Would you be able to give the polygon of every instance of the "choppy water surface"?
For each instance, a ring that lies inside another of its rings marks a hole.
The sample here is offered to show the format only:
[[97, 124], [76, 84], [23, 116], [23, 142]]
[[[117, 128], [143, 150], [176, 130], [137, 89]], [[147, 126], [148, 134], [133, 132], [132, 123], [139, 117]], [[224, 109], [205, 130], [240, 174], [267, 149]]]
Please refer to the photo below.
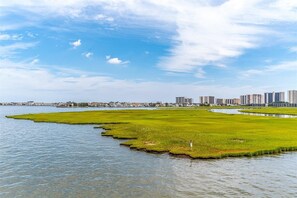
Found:
[[4, 115], [40, 112], [63, 111], [75, 110], [73, 109], [59, 109], [48, 107], [0, 107], [0, 197], [288, 197], [295, 197], [297, 193], [297, 153], [290, 153], [279, 155], [254, 158], [234, 158], [219, 160], [194, 160], [171, 157], [167, 154], [159, 155], [135, 151], [119, 146], [120, 141], [100, 136], [100, 130], [84, 125], [71, 125], [47, 123], [35, 123], [30, 121], [6, 119]]

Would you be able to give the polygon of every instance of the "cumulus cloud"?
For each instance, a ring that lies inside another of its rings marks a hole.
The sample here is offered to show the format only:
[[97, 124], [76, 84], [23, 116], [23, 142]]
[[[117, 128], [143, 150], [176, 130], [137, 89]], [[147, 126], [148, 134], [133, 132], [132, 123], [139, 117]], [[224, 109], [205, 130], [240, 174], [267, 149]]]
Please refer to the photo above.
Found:
[[[160, 69], [170, 72], [186, 72], [193, 73], [196, 77], [201, 77], [198, 71], [210, 65], [220, 66], [225, 64], [227, 60], [238, 57], [245, 53], [249, 49], [256, 48], [262, 45], [262, 41], [269, 37], [274, 39], [279, 36], [284, 37], [295, 37], [294, 32], [286, 31], [286, 29], [280, 29], [280, 25], [287, 24], [293, 24], [297, 22], [297, 1], [289, 0], [234, 0], [224, 1], [202, 0], [145, 0], [141, 1], [133, 0], [90, 0], [86, 1], [82, 0], [64, 1], [53, 2], [46, 0], [12, 0], [0, 2], [0, 7], [12, 7], [21, 8], [25, 10], [49, 17], [58, 15], [72, 18], [82, 20], [112, 21], [116, 18], [122, 20], [124, 25], [131, 28], [140, 27], [156, 28], [158, 31], [168, 33], [171, 45], [165, 56], [160, 57], [158, 65]], [[118, 58], [114, 58], [109, 61], [120, 65], [123, 61]], [[75, 48], [82, 44], [79, 40], [70, 44]]]
[[118, 58], [111, 58], [106, 61], [110, 64], [122, 64], [123, 61]]
[[80, 39], [78, 39], [78, 40], [70, 43], [70, 44], [73, 48], [77, 48], [78, 47], [82, 44]]
[[115, 65], [120, 65], [127, 64], [130, 62], [128, 61], [122, 61], [121, 59], [117, 58], [118, 57], [112, 58], [112, 57], [108, 55], [109, 56], [106, 56], [107, 63]]
[[[219, 66], [225, 63], [226, 59], [235, 58], [243, 54], [248, 49], [259, 47], [262, 41], [268, 35], [273, 36], [292, 34], [278, 29], [278, 24], [283, 24], [283, 22], [297, 22], [297, 5], [296, 1], [288, 0], [232, 0], [226, 1], [198, 0], [161, 0], [163, 1], [149, 0], [140, 1], [134, 0], [92, 0], [86, 1], [80, 0], [52, 2], [45, 0], [26, 0], [22, 1], [14, 0], [9, 1], [1, 1], [0, 6], [18, 6], [33, 12], [50, 16], [54, 13], [63, 16], [82, 19], [105, 21], [113, 21], [115, 17], [125, 20], [125, 25], [133, 27], [140, 26], [154, 27], [159, 29], [160, 31], [169, 32], [172, 45], [168, 51], [166, 56], [160, 58], [158, 65], [161, 69], [171, 72], [190, 72], [195, 73], [197, 69], [211, 65], [215, 65]], [[81, 44], [79, 40], [71, 44], [75, 48]], [[89, 7], [98, 8], [98, 12], [94, 8], [91, 13]], [[112, 62], [118, 63], [121, 61], [115, 58]]]
[[86, 52], [81, 55], [85, 56], [87, 58], [91, 58], [93, 55], [93, 53], [91, 52]]

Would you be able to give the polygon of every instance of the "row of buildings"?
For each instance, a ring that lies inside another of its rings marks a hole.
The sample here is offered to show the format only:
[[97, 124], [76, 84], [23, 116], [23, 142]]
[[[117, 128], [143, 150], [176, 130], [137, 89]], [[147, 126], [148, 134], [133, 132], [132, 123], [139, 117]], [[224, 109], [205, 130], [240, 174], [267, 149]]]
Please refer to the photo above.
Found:
[[267, 105], [271, 105], [273, 104], [283, 106], [281, 105], [290, 104], [297, 104], [297, 90], [289, 90], [288, 92], [287, 99], [286, 101], [285, 92], [268, 92], [263, 94], [265, 95], [259, 94], [254, 94], [244, 95], [240, 96], [240, 104], [243, 105], [259, 105], [263, 104]]
[[51, 106], [61, 108], [68, 108], [85, 107], [112, 108], [137, 108], [158, 107], [173, 107], [177, 105], [174, 103], [151, 102], [150, 103], [134, 102], [118, 102], [120, 101], [115, 102], [111, 101], [112, 102], [72, 102], [74, 101], [62, 102], [49, 103], [39, 102], [30, 101], [26, 102], [0, 102], [0, 106]]
[[194, 103], [192, 98], [180, 97], [176, 97], [176, 104], [179, 106], [203, 105], [257, 105], [261, 106], [266, 105], [266, 106], [270, 105], [277, 106], [297, 106], [297, 90], [288, 90], [287, 101], [285, 98], [285, 92], [269, 92], [262, 94], [253, 94], [241, 95], [240, 98], [225, 99], [223, 98], [215, 98], [215, 96], [200, 96], [199, 99], [199, 103]]

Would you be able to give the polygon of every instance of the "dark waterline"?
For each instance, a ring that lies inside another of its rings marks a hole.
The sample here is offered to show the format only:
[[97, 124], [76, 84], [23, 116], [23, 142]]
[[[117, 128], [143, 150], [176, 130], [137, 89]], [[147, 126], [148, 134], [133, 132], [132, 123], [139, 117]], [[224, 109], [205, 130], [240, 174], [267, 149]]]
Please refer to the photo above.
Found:
[[59, 109], [48, 107], [0, 107], [0, 197], [294, 197], [297, 193], [297, 153], [293, 153], [255, 158], [237, 158], [218, 160], [194, 160], [171, 157], [167, 154], [159, 155], [135, 151], [119, 146], [120, 141], [100, 136], [101, 130], [89, 125], [71, 125], [47, 123], [35, 123], [30, 121], [7, 119], [5, 115], [42, 112], [92, 110], [90, 109]]

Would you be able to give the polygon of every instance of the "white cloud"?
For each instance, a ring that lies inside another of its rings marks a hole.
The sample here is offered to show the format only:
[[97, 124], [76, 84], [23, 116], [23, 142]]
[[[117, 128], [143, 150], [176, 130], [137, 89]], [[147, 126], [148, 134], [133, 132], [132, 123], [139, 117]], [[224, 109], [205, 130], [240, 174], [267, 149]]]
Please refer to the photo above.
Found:
[[120, 65], [127, 64], [130, 62], [128, 61], [122, 61], [121, 59], [117, 58], [118, 57], [112, 58], [112, 57], [108, 55], [109, 56], [106, 56], [107, 63], [115, 65]]
[[10, 35], [6, 34], [0, 34], [0, 40], [10, 40]]
[[11, 34], [13, 35], [7, 34], [1, 34], [0, 32], [0, 41], [3, 40], [1, 41], [6, 40], [21, 40], [22, 39], [22, 35], [18, 34]]
[[[258, 47], [262, 45], [262, 41], [266, 39], [268, 35], [277, 38], [277, 36], [285, 37], [290, 35], [294, 38], [294, 33], [278, 28], [285, 23], [290, 23], [294, 25], [297, 21], [297, 3], [293, 0], [232, 0], [226, 1], [198, 0], [145, 0], [141, 1], [133, 0], [82, 0], [62, 1], [54, 2], [46, 0], [11, 0], [0, 2], [0, 6], [20, 7], [25, 10], [43, 15], [49, 17], [58, 15], [87, 20], [108, 20], [113, 21], [115, 17], [123, 21], [125, 26], [134, 28], [137, 26], [154, 27], [160, 31], [169, 32], [172, 45], [166, 56], [160, 58], [158, 65], [161, 69], [171, 72], [184, 72], [195, 73], [197, 69], [211, 65], [220, 65], [225, 63], [226, 59], [235, 58], [245, 53], [246, 50]], [[90, 13], [90, 7], [99, 9], [93, 9]]]
[[283, 62], [279, 64], [268, 66], [266, 69], [266, 71], [271, 72], [286, 71], [297, 71], [297, 60], [295, 61], [289, 61]]
[[254, 69], [251, 69], [241, 72], [241, 77], [243, 77], [248, 78], [252, 76], [264, 74], [265, 72], [265, 70]]
[[205, 78], [205, 72], [200, 66], [200, 69], [199, 67], [194, 75], [195, 77], [200, 78]]
[[296, 47], [292, 47], [290, 48], [290, 52], [297, 53], [297, 45]]
[[0, 48], [0, 58], [3, 57], [1, 58], [6, 58], [11, 56], [19, 52], [19, 50], [24, 50], [35, 46], [36, 44], [37, 43], [32, 43], [16, 42], [18, 43], [14, 43], [9, 45], [1, 45]]
[[73, 48], [76, 48], [80, 46], [81, 45], [81, 41], [79, 38], [78, 40], [70, 43], [71, 46], [73, 46]]
[[93, 55], [93, 53], [91, 52], [86, 52], [81, 55], [83, 55], [87, 58], [91, 58]]
[[106, 61], [110, 64], [122, 64], [123, 61], [118, 58], [111, 58]]
[[[215, 95], [219, 97], [236, 97], [243, 93], [253, 91], [260, 92], [261, 88], [255, 88], [248, 86], [239, 87], [235, 86], [230, 87], [226, 86], [204, 85], [186, 83], [147, 81], [143, 81], [123, 80], [114, 78], [107, 76], [94, 73], [90, 74], [83, 71], [75, 70], [61, 69], [57, 72], [47, 69], [42, 65], [37, 64], [33, 65], [29, 62], [14, 62], [7, 60], [0, 60], [0, 84], [6, 86], [0, 86], [1, 101], [25, 101], [29, 100], [40, 101], [67, 101], [71, 100], [80, 101], [135, 101], [139, 102], [174, 101], [176, 96], [181, 95], [186, 95], [193, 98], [197, 101], [198, 96], [202, 94], [209, 95]], [[77, 74], [74, 77], [73, 73]]]
[[95, 16], [94, 19], [100, 21], [104, 21], [113, 22], [114, 20], [114, 18], [109, 16], [107, 16], [103, 14], [99, 14]]
[[39, 59], [33, 59], [31, 62], [32, 65], [39, 63]]
[[241, 72], [241, 76], [247, 78], [257, 75], [266, 75], [270, 73], [281, 72], [288, 71], [292, 72], [296, 72], [296, 76], [297, 74], [297, 61], [288, 61], [273, 65], [271, 65], [267, 66], [261, 69], [251, 69]]
[[35, 38], [39, 35], [35, 33], [35, 34], [31, 32], [27, 32], [27, 36], [31, 38]]

